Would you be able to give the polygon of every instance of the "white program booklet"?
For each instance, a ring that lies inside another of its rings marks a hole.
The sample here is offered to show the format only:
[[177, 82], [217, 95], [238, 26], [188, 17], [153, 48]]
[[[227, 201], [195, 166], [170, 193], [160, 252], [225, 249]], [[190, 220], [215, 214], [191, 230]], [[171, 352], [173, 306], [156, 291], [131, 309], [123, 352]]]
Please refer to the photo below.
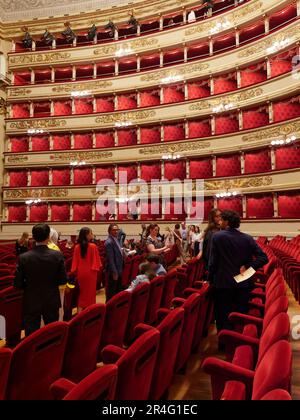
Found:
[[240, 283], [247, 280], [254, 275], [256, 271], [251, 267], [250, 267], [242, 274], [240, 274], [234, 277], [234, 278], [237, 283]]

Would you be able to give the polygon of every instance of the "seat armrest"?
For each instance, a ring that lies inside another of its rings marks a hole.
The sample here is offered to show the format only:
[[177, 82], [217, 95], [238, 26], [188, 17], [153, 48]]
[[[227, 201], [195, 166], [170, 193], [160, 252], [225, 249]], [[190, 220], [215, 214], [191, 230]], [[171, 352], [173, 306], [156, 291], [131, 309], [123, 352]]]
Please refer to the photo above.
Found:
[[123, 349], [117, 346], [113, 345], [108, 345], [104, 347], [101, 353], [102, 357], [102, 360], [104, 364], [115, 364], [119, 359], [126, 351]]
[[180, 307], [184, 304], [186, 300], [182, 298], [177, 297], [172, 300], [172, 304], [176, 309], [176, 307]]
[[159, 323], [169, 314], [171, 310], [166, 308], [161, 308], [157, 310], [157, 322]]
[[76, 384], [72, 382], [65, 378], [61, 378], [57, 380], [50, 386], [50, 392], [52, 393], [54, 400], [63, 400], [64, 397], [73, 389]]
[[140, 323], [136, 325], [134, 329], [134, 337], [137, 338], [139, 337], [146, 332], [152, 329], [153, 329], [153, 327], [149, 325], [142, 323]]

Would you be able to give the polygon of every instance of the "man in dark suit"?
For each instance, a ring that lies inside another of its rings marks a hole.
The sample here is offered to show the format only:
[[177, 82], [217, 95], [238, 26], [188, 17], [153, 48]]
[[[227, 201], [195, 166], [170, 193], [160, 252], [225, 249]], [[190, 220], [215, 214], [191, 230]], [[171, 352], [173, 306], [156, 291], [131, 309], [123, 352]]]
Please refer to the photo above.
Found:
[[60, 300], [59, 285], [65, 284], [67, 280], [63, 254], [59, 251], [50, 250], [47, 245], [49, 241], [50, 227], [45, 224], [36, 224], [32, 230], [32, 234], [35, 241], [35, 246], [32, 250], [20, 255], [15, 275], [14, 286], [24, 290], [23, 312], [25, 332], [27, 336], [40, 328], [42, 317], [45, 324], [58, 321], [59, 317]]
[[107, 283], [106, 298], [106, 302], [110, 299], [116, 294], [122, 290], [122, 277], [124, 257], [123, 251], [119, 242], [118, 239], [119, 228], [118, 225], [113, 223], [109, 225], [108, 232], [109, 236], [105, 242], [105, 246], [107, 262], [106, 270], [107, 272]]
[[230, 210], [221, 212], [221, 231], [214, 234], [212, 240], [212, 245], [209, 263], [209, 280], [215, 288], [215, 312], [217, 327], [218, 331], [225, 329], [233, 329], [227, 317], [233, 310], [243, 313], [247, 313], [248, 309], [248, 302], [250, 297], [250, 293], [253, 288], [253, 277], [239, 283], [235, 281], [234, 277], [245, 272], [248, 268], [252, 267], [255, 271], [267, 264], [268, 258], [252, 237], [239, 231], [240, 221], [240, 216], [235, 212]]

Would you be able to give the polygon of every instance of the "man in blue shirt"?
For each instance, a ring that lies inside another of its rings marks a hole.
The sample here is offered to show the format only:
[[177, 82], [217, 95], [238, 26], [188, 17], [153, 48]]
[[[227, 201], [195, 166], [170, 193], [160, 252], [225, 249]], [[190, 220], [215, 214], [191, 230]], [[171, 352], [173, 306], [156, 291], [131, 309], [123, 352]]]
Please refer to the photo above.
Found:
[[234, 277], [245, 272], [248, 268], [252, 267], [255, 271], [262, 267], [268, 263], [268, 258], [251, 236], [241, 232], [238, 229], [240, 225], [240, 217], [236, 212], [228, 210], [221, 213], [221, 231], [214, 234], [212, 240], [212, 244], [209, 262], [209, 270], [208, 279], [215, 288], [215, 313], [218, 331], [225, 329], [233, 329], [228, 319], [229, 314], [233, 311], [247, 313], [250, 293], [254, 286], [253, 277], [239, 283], [235, 281]]
[[166, 271], [162, 264], [160, 264], [160, 260], [159, 255], [151, 254], [150, 253], [147, 257], [148, 264], [149, 262], [151, 267], [157, 277], [158, 276], [166, 275], [167, 272]]

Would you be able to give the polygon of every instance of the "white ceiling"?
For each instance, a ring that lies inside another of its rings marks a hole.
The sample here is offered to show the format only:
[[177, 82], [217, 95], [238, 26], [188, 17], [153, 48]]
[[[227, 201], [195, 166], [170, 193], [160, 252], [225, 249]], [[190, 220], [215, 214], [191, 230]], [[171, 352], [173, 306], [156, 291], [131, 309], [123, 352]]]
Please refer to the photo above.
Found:
[[132, 3], [135, 1], [129, 0], [87, 0], [83, 1], [77, 0], [65, 0], [61, 1], [55, 0], [0, 0], [0, 17], [2, 21], [7, 21], [30, 20], [34, 18], [40, 18], [54, 16], [60, 16], [66, 14], [72, 14], [80, 12], [84, 12], [93, 11], [97, 9], [106, 8], [128, 3]]

